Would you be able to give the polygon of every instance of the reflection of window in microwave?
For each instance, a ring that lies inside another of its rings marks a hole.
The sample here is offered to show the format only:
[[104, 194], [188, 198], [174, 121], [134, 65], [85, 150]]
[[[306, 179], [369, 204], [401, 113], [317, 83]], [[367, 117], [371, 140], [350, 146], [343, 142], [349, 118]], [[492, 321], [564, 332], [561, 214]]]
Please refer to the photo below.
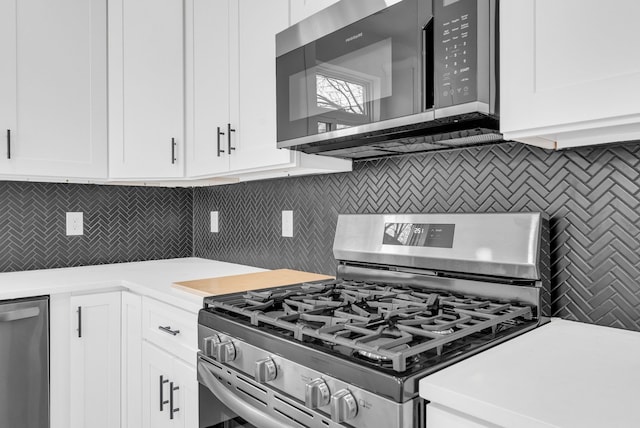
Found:
[[330, 124], [325, 122], [320, 122], [319, 120], [318, 125], [318, 133], [322, 133], [327, 132], [330, 130]]
[[366, 90], [364, 85], [335, 77], [317, 73], [316, 81], [317, 106], [323, 108], [334, 110], [340, 110], [349, 113], [363, 115], [367, 114], [365, 108]]
[[392, 80], [393, 66], [391, 37], [360, 48], [328, 61], [321, 61], [289, 76], [289, 120], [293, 122], [305, 118], [315, 117], [328, 125], [322, 133], [337, 129], [336, 125], [341, 123], [347, 127], [380, 120], [380, 100], [392, 96]]

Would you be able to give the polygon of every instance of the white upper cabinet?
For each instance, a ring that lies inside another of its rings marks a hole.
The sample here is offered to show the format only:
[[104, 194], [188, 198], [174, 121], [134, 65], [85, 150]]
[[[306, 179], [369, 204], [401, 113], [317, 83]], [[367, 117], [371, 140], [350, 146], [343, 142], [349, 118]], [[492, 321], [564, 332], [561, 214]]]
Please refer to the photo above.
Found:
[[230, 121], [229, 111], [230, 95], [229, 81], [230, 77], [229, 55], [230, 5], [229, 0], [187, 0], [186, 65], [187, 72], [185, 77], [187, 102], [186, 115], [187, 125], [186, 129], [188, 166], [187, 171], [189, 176], [205, 176], [228, 171], [229, 165], [227, 128]]
[[84, 178], [103, 179], [107, 176], [107, 55], [106, 47], [107, 0], [1, 0], [0, 5], [0, 132], [0, 176], [34, 176], [64, 179]]
[[500, 2], [500, 100], [501, 130], [506, 138], [551, 148], [559, 148], [640, 139], [640, 57], [637, 53], [637, 19], [640, 15], [640, 2], [633, 0], [615, 0], [604, 4], [595, 0], [510, 0]]
[[275, 91], [275, 34], [288, 26], [288, 0], [191, 0], [193, 5], [188, 17], [193, 28], [187, 32], [193, 38], [187, 57], [187, 117], [189, 141], [188, 150], [188, 175], [193, 177], [217, 175], [294, 163], [293, 154], [287, 150], [278, 150], [276, 146]]
[[184, 0], [111, 0], [109, 4], [109, 174], [112, 179], [161, 179], [183, 177], [184, 170]]
[[231, 33], [231, 69], [238, 71], [232, 74], [230, 86], [236, 96], [231, 99], [230, 109], [232, 125], [236, 124], [235, 141], [233, 145], [239, 156], [230, 153], [231, 170], [248, 170], [267, 166], [293, 163], [295, 154], [288, 150], [277, 150], [276, 125], [276, 89], [275, 60], [276, 56], [275, 35], [289, 26], [289, 5], [287, 0], [239, 0], [232, 3], [232, 17], [238, 16], [233, 22], [237, 22], [236, 30]]
[[290, 0], [291, 10], [291, 23], [292, 25], [335, 3], [336, 3], [340, 0]]
[[187, 128], [187, 176], [194, 178], [221, 176], [237, 177], [241, 180], [310, 173], [321, 173], [351, 170], [351, 161], [303, 154], [287, 150], [277, 150], [276, 129], [275, 47], [275, 35], [286, 28], [289, 22], [289, 1], [283, 0], [187, 0], [186, 110]]

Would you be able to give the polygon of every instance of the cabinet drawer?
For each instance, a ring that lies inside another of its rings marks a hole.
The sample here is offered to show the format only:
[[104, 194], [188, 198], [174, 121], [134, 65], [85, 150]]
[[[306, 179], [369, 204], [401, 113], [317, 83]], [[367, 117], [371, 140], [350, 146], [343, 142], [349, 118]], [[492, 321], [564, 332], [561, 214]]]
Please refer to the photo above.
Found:
[[170, 353], [182, 359], [191, 365], [196, 365], [197, 351], [197, 314], [191, 313], [167, 304], [145, 297], [143, 301], [143, 338]]

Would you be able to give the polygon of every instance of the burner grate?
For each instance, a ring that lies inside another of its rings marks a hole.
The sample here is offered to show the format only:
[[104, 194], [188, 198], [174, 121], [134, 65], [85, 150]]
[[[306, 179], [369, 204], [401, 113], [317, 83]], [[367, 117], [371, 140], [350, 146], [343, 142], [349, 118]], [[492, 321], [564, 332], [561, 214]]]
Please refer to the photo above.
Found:
[[350, 356], [361, 357], [376, 363], [384, 362], [398, 372], [404, 372], [410, 362], [423, 353], [432, 352], [441, 355], [446, 346], [476, 333], [485, 332], [488, 341], [501, 326], [508, 326], [516, 319], [532, 320], [533, 314], [532, 307], [525, 305], [461, 296], [438, 290], [428, 293], [410, 286], [402, 288], [381, 284], [335, 280], [324, 283], [305, 284], [292, 289], [255, 292], [250, 292], [229, 300], [213, 300], [212, 307], [216, 310], [227, 311], [248, 320], [255, 326], [271, 326], [277, 334], [284, 334], [300, 342], [316, 340], [330, 348], [337, 347], [348, 350]]

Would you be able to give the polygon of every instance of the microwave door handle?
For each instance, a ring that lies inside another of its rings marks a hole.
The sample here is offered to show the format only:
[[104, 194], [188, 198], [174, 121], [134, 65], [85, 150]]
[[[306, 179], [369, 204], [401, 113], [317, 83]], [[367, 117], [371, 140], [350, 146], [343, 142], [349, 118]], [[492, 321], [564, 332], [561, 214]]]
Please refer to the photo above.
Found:
[[423, 111], [427, 111], [432, 110], [435, 106], [435, 62], [434, 55], [435, 55], [434, 22], [433, 15], [427, 21], [423, 27], [422, 34], [422, 67], [423, 73], [422, 77]]
[[197, 367], [199, 382], [208, 388], [219, 401], [237, 415], [253, 425], [265, 428], [294, 428], [283, 422], [252, 406], [243, 400], [223, 385], [215, 376], [209, 368], [209, 363], [199, 359]]

